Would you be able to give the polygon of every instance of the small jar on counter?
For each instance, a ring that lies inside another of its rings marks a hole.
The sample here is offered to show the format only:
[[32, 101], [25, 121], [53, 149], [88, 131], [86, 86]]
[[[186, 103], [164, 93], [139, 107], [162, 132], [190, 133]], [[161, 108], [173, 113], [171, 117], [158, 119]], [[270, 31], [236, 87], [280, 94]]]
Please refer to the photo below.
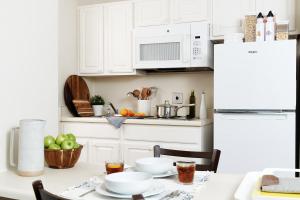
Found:
[[277, 21], [276, 26], [276, 40], [288, 40], [289, 34], [289, 21]]

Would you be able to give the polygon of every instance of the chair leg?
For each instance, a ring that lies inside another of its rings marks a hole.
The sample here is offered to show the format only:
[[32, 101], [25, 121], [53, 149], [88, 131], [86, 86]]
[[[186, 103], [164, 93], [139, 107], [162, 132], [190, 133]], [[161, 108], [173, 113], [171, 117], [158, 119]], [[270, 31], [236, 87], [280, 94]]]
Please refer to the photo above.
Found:
[[34, 181], [32, 184], [36, 199], [37, 200], [42, 200], [40, 192], [41, 189], [45, 189], [43, 187], [42, 181], [40, 180], [36, 180], [38, 181]]

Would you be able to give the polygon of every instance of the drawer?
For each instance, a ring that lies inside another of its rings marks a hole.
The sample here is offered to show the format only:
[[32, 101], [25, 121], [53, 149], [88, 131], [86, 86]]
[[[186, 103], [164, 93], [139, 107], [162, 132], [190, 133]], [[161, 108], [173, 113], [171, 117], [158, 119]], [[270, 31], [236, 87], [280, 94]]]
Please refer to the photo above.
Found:
[[204, 135], [204, 134], [201, 127], [169, 126], [163, 126], [143, 125], [124, 125], [124, 139], [127, 140], [137, 141], [138, 140], [142, 141], [157, 142], [177, 143], [184, 144], [200, 144], [203, 139]]
[[121, 129], [117, 129], [110, 125], [111, 124], [103, 123], [81, 123], [75, 122], [77, 123], [69, 122], [65, 122], [63, 123], [62, 124], [62, 132], [67, 133], [72, 133], [79, 137], [83, 137], [87, 138], [88, 137], [102, 139], [100, 138], [109, 139], [120, 139], [121, 131]]

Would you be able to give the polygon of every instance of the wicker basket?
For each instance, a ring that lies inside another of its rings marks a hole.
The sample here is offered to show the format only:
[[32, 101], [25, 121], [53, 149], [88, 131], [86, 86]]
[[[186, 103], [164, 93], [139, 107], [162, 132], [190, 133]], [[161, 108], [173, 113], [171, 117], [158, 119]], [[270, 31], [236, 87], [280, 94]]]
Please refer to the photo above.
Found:
[[54, 168], [61, 169], [71, 168], [75, 165], [79, 158], [83, 147], [81, 144], [80, 147], [75, 149], [67, 150], [52, 150], [46, 149], [44, 150], [45, 160], [50, 168]]

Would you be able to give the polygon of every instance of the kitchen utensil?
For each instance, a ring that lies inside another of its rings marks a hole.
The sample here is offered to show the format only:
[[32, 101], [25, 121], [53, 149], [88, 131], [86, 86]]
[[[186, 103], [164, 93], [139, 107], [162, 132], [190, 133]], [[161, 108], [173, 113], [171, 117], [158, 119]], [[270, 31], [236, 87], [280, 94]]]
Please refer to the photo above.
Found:
[[171, 199], [180, 195], [180, 191], [178, 190], [176, 190], [172, 192], [159, 199], [160, 200], [167, 200]]
[[167, 172], [173, 169], [173, 162], [171, 159], [158, 157], [150, 157], [148, 158], [144, 158], [136, 160], [135, 165], [136, 163], [136, 169], [139, 171], [149, 173], [153, 175], [165, 174]]
[[168, 118], [177, 117], [177, 113], [179, 109], [186, 107], [195, 106], [195, 104], [188, 104], [180, 106], [172, 105], [170, 104], [168, 100], [166, 100], [165, 103], [160, 105], [156, 105], [157, 111], [157, 117], [160, 118]]
[[114, 173], [106, 176], [105, 179], [104, 183], [106, 188], [110, 191], [120, 194], [125, 194], [130, 195], [137, 194], [145, 192], [149, 189], [150, 189], [153, 184], [153, 179], [151, 175], [147, 173], [141, 172], [120, 172], [118, 173]]
[[73, 103], [73, 100], [84, 100], [89, 101], [90, 99], [90, 93], [87, 85], [83, 78], [80, 77], [76, 75], [72, 75], [68, 77], [65, 83], [64, 90], [64, 97], [65, 103], [67, 107], [72, 114], [72, 115], [76, 117], [80, 115], [78, 114], [75, 106]]
[[147, 100], [149, 100], [150, 95], [151, 97], [152, 92], [150, 88], [147, 88]]
[[13, 129], [10, 139], [10, 165], [16, 167], [17, 165], [17, 173], [21, 176], [38, 176], [42, 174], [44, 169], [44, 128], [46, 124], [46, 121], [42, 120], [29, 119], [25, 119], [20, 121], [19, 125], [20, 127], [19, 131], [18, 146], [18, 160], [17, 164], [13, 162], [14, 149], [16, 138], [15, 140], [16, 135], [16, 131], [19, 129]]
[[136, 98], [138, 99], [142, 98], [140, 96], [141, 92], [138, 90], [136, 89], [132, 92], [128, 92], [127, 95], [130, 96], [131, 95]]
[[149, 99], [152, 99], [156, 97], [158, 89], [157, 87], [150, 87], [151, 92], [151, 96], [150, 94]]
[[114, 105], [110, 102], [109, 103], [110, 107], [112, 108], [115, 114], [118, 114], [118, 112]]
[[83, 146], [81, 144], [80, 147], [75, 149], [67, 150], [59, 150], [45, 149], [44, 151], [45, 159], [47, 163], [50, 168], [54, 168], [63, 169], [70, 168], [74, 167], [80, 156]]
[[[105, 184], [101, 184], [103, 185], [98, 185], [96, 188], [96, 192], [104, 196], [117, 198], [124, 199], [131, 199], [132, 197], [132, 195], [121, 194], [115, 193], [110, 191], [105, 188]], [[161, 182], [157, 181], [154, 180], [154, 184], [152, 184], [152, 186], [145, 192], [141, 194], [145, 197], [149, 197], [152, 196], [157, 195], [165, 191], [165, 186]]]
[[141, 100], [147, 100], [147, 98], [148, 88], [143, 88], [141, 92]]

